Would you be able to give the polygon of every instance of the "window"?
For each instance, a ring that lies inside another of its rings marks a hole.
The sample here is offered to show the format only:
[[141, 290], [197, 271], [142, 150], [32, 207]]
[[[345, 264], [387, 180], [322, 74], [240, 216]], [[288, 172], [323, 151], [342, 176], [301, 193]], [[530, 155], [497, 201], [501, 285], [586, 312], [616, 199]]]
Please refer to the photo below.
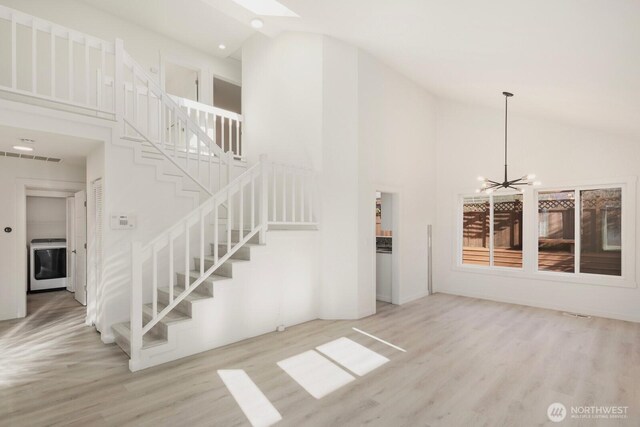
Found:
[[[538, 193], [538, 269], [548, 271], [621, 276], [622, 252], [621, 242], [622, 230], [622, 188], [597, 188], [595, 189], [576, 189], [551, 192], [542, 191]], [[579, 206], [579, 223], [577, 229], [575, 223], [577, 199]]]
[[580, 272], [584, 273], [617, 276], [621, 276], [622, 250], [622, 192], [620, 188], [611, 188], [607, 189], [580, 190], [581, 213]]
[[472, 198], [465, 198], [463, 204], [463, 264], [490, 265], [489, 243], [490, 227], [490, 197], [474, 197]]
[[493, 265], [505, 267], [522, 268], [522, 232], [523, 206], [521, 193], [512, 195], [493, 195]]
[[636, 233], [635, 228], [636, 178], [550, 189], [527, 188], [521, 193], [498, 192], [491, 194], [478, 194], [461, 197], [457, 234], [457, 268], [464, 270], [473, 269], [484, 273], [558, 282], [568, 282], [595, 285], [636, 287]]
[[538, 192], [538, 269], [548, 271], [574, 272], [575, 222], [575, 198], [574, 191], [562, 191], [558, 192]]
[[521, 194], [501, 195], [463, 198], [462, 263], [475, 265], [514, 268], [522, 268], [522, 230], [523, 206]]

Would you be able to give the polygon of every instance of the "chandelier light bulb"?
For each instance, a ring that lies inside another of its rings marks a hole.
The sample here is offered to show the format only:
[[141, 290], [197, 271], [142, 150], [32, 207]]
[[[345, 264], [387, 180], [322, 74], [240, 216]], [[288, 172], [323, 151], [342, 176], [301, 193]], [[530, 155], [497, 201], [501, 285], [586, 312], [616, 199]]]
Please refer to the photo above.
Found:
[[487, 179], [482, 176], [478, 176], [477, 179], [479, 181], [487, 181], [485, 180]]
[[476, 189], [475, 192], [475, 193], [479, 193], [482, 191], [480, 189]]
[[542, 184], [541, 181], [536, 181], [532, 183], [534, 184], [532, 185], [536, 186], [540, 186]]
[[532, 180], [536, 178], [536, 175], [534, 174], [529, 174], [525, 177], [529, 180]]

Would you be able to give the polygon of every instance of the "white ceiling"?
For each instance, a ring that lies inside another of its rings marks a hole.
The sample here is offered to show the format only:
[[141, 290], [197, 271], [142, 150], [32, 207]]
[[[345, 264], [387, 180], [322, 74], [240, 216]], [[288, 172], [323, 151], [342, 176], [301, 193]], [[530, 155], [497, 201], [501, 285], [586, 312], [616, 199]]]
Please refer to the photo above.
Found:
[[[61, 158], [64, 163], [77, 165], [85, 163], [87, 155], [101, 143], [93, 140], [63, 135], [4, 126], [0, 126], [0, 151], [13, 152], [17, 153], [37, 156]], [[28, 145], [33, 147], [34, 151], [30, 152], [20, 151], [13, 149], [13, 145]], [[21, 138], [27, 138], [36, 141], [32, 144], [26, 144], [20, 141]]]
[[510, 103], [514, 110], [565, 122], [574, 123], [640, 138], [640, 0], [406, 0], [281, 0], [285, 5], [302, 17], [297, 21], [286, 21], [287, 28], [324, 33], [360, 46], [415, 80], [437, 95], [502, 108], [504, 100], [501, 95], [502, 90], [513, 91], [516, 96]]
[[[408, 76], [438, 96], [499, 108], [503, 105], [502, 90], [508, 90], [517, 94], [510, 104], [515, 113], [520, 112], [640, 138], [640, 0], [279, 0], [301, 18], [264, 17], [263, 34], [274, 35], [281, 31], [303, 31], [327, 34], [359, 46]], [[103, 9], [218, 56], [233, 53], [254, 31], [248, 24], [253, 14], [230, 0], [84, 0]], [[217, 51], [217, 45], [223, 38], [229, 48], [224, 52]]]
[[[221, 57], [226, 57], [232, 54], [240, 48], [245, 40], [256, 31], [247, 23], [242, 23], [201, 0], [81, 0], [88, 4], [147, 29], [166, 36], [214, 56]], [[219, 50], [218, 45], [222, 43], [226, 46], [226, 50]]]

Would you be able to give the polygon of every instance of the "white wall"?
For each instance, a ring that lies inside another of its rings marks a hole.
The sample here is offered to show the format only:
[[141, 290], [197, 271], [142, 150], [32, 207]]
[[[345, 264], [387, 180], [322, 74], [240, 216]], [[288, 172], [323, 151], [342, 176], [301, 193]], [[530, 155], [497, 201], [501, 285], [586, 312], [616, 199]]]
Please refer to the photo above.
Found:
[[243, 46], [243, 84], [244, 136], [248, 149], [255, 155], [266, 152], [272, 160], [314, 168], [319, 174], [320, 211], [319, 216], [321, 224], [320, 254], [321, 294], [320, 316], [324, 318], [357, 318], [357, 229], [354, 225], [357, 218], [357, 49], [319, 35], [296, 33], [287, 33], [273, 39], [260, 36], [254, 37]]
[[360, 311], [361, 315], [373, 312], [375, 305], [375, 288], [369, 285], [375, 281], [375, 206], [376, 190], [393, 194], [393, 258], [392, 273], [394, 286], [393, 293], [393, 302], [403, 304], [427, 294], [427, 225], [435, 222], [436, 132], [436, 99], [417, 84], [361, 50], [358, 57], [359, 83], [359, 242]]
[[[102, 281], [97, 291], [103, 302], [102, 307], [97, 314], [98, 323], [104, 342], [113, 340], [111, 325], [128, 320], [131, 288], [131, 241], [138, 241], [144, 245], [196, 207], [195, 199], [177, 194], [176, 185], [172, 182], [157, 181], [156, 166], [137, 163], [132, 149], [125, 143], [111, 143], [105, 145], [104, 201], [105, 231], [103, 246], [103, 260], [104, 272]], [[134, 229], [120, 230], [111, 230], [109, 223], [109, 215], [121, 213], [135, 216], [137, 224]]]
[[[475, 190], [477, 176], [501, 176], [503, 166], [504, 110], [469, 106], [449, 101], [441, 101], [438, 108], [437, 187], [437, 221], [434, 238], [434, 287], [437, 291], [610, 317], [640, 321], [640, 289], [590, 285], [455, 271], [454, 258], [457, 227], [456, 220], [456, 195]], [[516, 98], [510, 103], [509, 126], [509, 169], [513, 175], [535, 172], [544, 185], [557, 185], [640, 175], [640, 141], [629, 140], [613, 135], [519, 115]], [[626, 238], [637, 241], [639, 236], [630, 235]], [[636, 253], [636, 266], [640, 259]]]
[[256, 161], [261, 154], [267, 154], [272, 160], [320, 169], [322, 160], [321, 148], [322, 138], [322, 37], [318, 35], [293, 33], [287, 33], [275, 39], [269, 39], [259, 34], [253, 37], [243, 45], [243, 80], [242, 103], [244, 116], [243, 135], [249, 162]]
[[400, 211], [393, 216], [400, 224], [398, 242], [398, 298], [402, 303], [426, 294], [426, 225], [433, 219], [435, 123], [434, 100], [416, 84], [354, 47], [328, 37], [307, 34], [287, 33], [272, 39], [254, 37], [243, 48], [243, 105], [245, 121], [244, 134], [247, 145], [255, 154], [266, 153], [277, 159], [312, 167], [318, 171], [321, 202], [321, 301], [320, 316], [324, 318], [359, 318], [375, 312], [375, 219], [373, 214], [376, 190], [398, 192]]
[[66, 198], [60, 197], [27, 196], [26, 219], [27, 217], [27, 243], [34, 239], [57, 238], [66, 238]]
[[[320, 172], [320, 192], [322, 201], [321, 226], [322, 245], [321, 254], [322, 294], [321, 317], [330, 319], [362, 317], [358, 304], [360, 296], [358, 262], [359, 251], [358, 230], [358, 165], [359, 161], [358, 132], [358, 52], [356, 48], [326, 36], [323, 40], [323, 99], [322, 168]], [[372, 285], [375, 293], [375, 279]]]
[[[24, 274], [19, 275], [19, 269], [22, 264], [21, 259], [26, 260], [26, 217], [19, 217], [25, 215], [26, 201], [19, 207], [18, 194], [24, 194], [24, 190], [19, 191], [20, 186], [24, 187], [25, 183], [31, 180], [56, 181], [59, 185], [58, 189], [73, 188], [69, 183], [83, 183], [85, 179], [85, 165], [71, 165], [63, 163], [57, 164], [31, 160], [1, 157], [0, 162], [0, 211], [0, 320], [14, 318], [23, 315], [26, 288], [21, 284], [17, 284], [21, 276], [26, 277], [26, 264]], [[10, 234], [3, 231], [5, 227], [10, 227], [14, 230]]]

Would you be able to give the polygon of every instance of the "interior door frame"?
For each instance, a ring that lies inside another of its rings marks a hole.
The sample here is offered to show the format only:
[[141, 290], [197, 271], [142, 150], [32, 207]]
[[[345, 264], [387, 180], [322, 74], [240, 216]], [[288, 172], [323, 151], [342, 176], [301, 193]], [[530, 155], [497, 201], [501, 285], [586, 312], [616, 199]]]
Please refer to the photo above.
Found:
[[402, 304], [400, 285], [401, 281], [400, 266], [401, 255], [399, 242], [400, 238], [399, 234], [400, 224], [401, 190], [397, 187], [390, 186], [382, 184], [374, 184], [374, 191], [372, 189], [370, 201], [372, 199], [371, 210], [373, 221], [373, 227], [370, 229], [373, 236], [373, 251], [371, 251], [373, 275], [373, 279], [372, 283], [374, 298], [376, 294], [376, 277], [377, 273], [376, 262], [376, 249], [377, 243], [376, 239], [375, 214], [375, 209], [377, 196], [377, 192], [390, 194], [392, 198], [392, 254], [391, 267], [392, 271], [391, 296], [391, 303], [395, 305]]
[[66, 233], [67, 247], [67, 290], [71, 292], [75, 292], [75, 268], [73, 256], [71, 255], [75, 249], [72, 243], [74, 241], [75, 229], [75, 209], [70, 209], [70, 205], [75, 208], [75, 200], [73, 194], [65, 198], [66, 206], [66, 214], [67, 216], [66, 221], [67, 235]]
[[[87, 202], [88, 198], [86, 188], [75, 193], [74, 198], [75, 220], [74, 246], [76, 251], [74, 262], [75, 269], [74, 273], [75, 283], [75, 299], [82, 304], [83, 303], [78, 297], [79, 293], [84, 295], [84, 306], [88, 306], [89, 267], [88, 258], [88, 215]], [[78, 266], [83, 265], [78, 262], [79, 254], [83, 253], [84, 267], [84, 283], [79, 282]], [[78, 232], [79, 226], [78, 213], [78, 209], [82, 210], [79, 218], [84, 219], [84, 242], [77, 240], [80, 236]], [[78, 201], [81, 196], [82, 200]]]
[[24, 295], [22, 302], [16, 309], [16, 317], [21, 318], [27, 316], [27, 276], [28, 266], [26, 246], [27, 242], [26, 231], [26, 207], [27, 195], [32, 195], [36, 196], [45, 192], [48, 194], [54, 194], [51, 192], [70, 193], [74, 193], [81, 190], [86, 189], [86, 183], [82, 182], [75, 182], [37, 179], [16, 179], [16, 245], [15, 249], [17, 256], [17, 272], [14, 291], [19, 295]]
[[170, 54], [165, 53], [161, 51], [159, 54], [159, 79], [162, 89], [166, 91], [166, 64], [170, 63], [178, 66], [196, 71], [198, 80], [197, 93], [198, 102], [209, 105], [212, 105], [213, 97], [208, 93], [213, 92], [213, 80], [211, 77], [211, 82], [208, 81], [211, 75], [210, 71], [201, 67], [201, 66]]

